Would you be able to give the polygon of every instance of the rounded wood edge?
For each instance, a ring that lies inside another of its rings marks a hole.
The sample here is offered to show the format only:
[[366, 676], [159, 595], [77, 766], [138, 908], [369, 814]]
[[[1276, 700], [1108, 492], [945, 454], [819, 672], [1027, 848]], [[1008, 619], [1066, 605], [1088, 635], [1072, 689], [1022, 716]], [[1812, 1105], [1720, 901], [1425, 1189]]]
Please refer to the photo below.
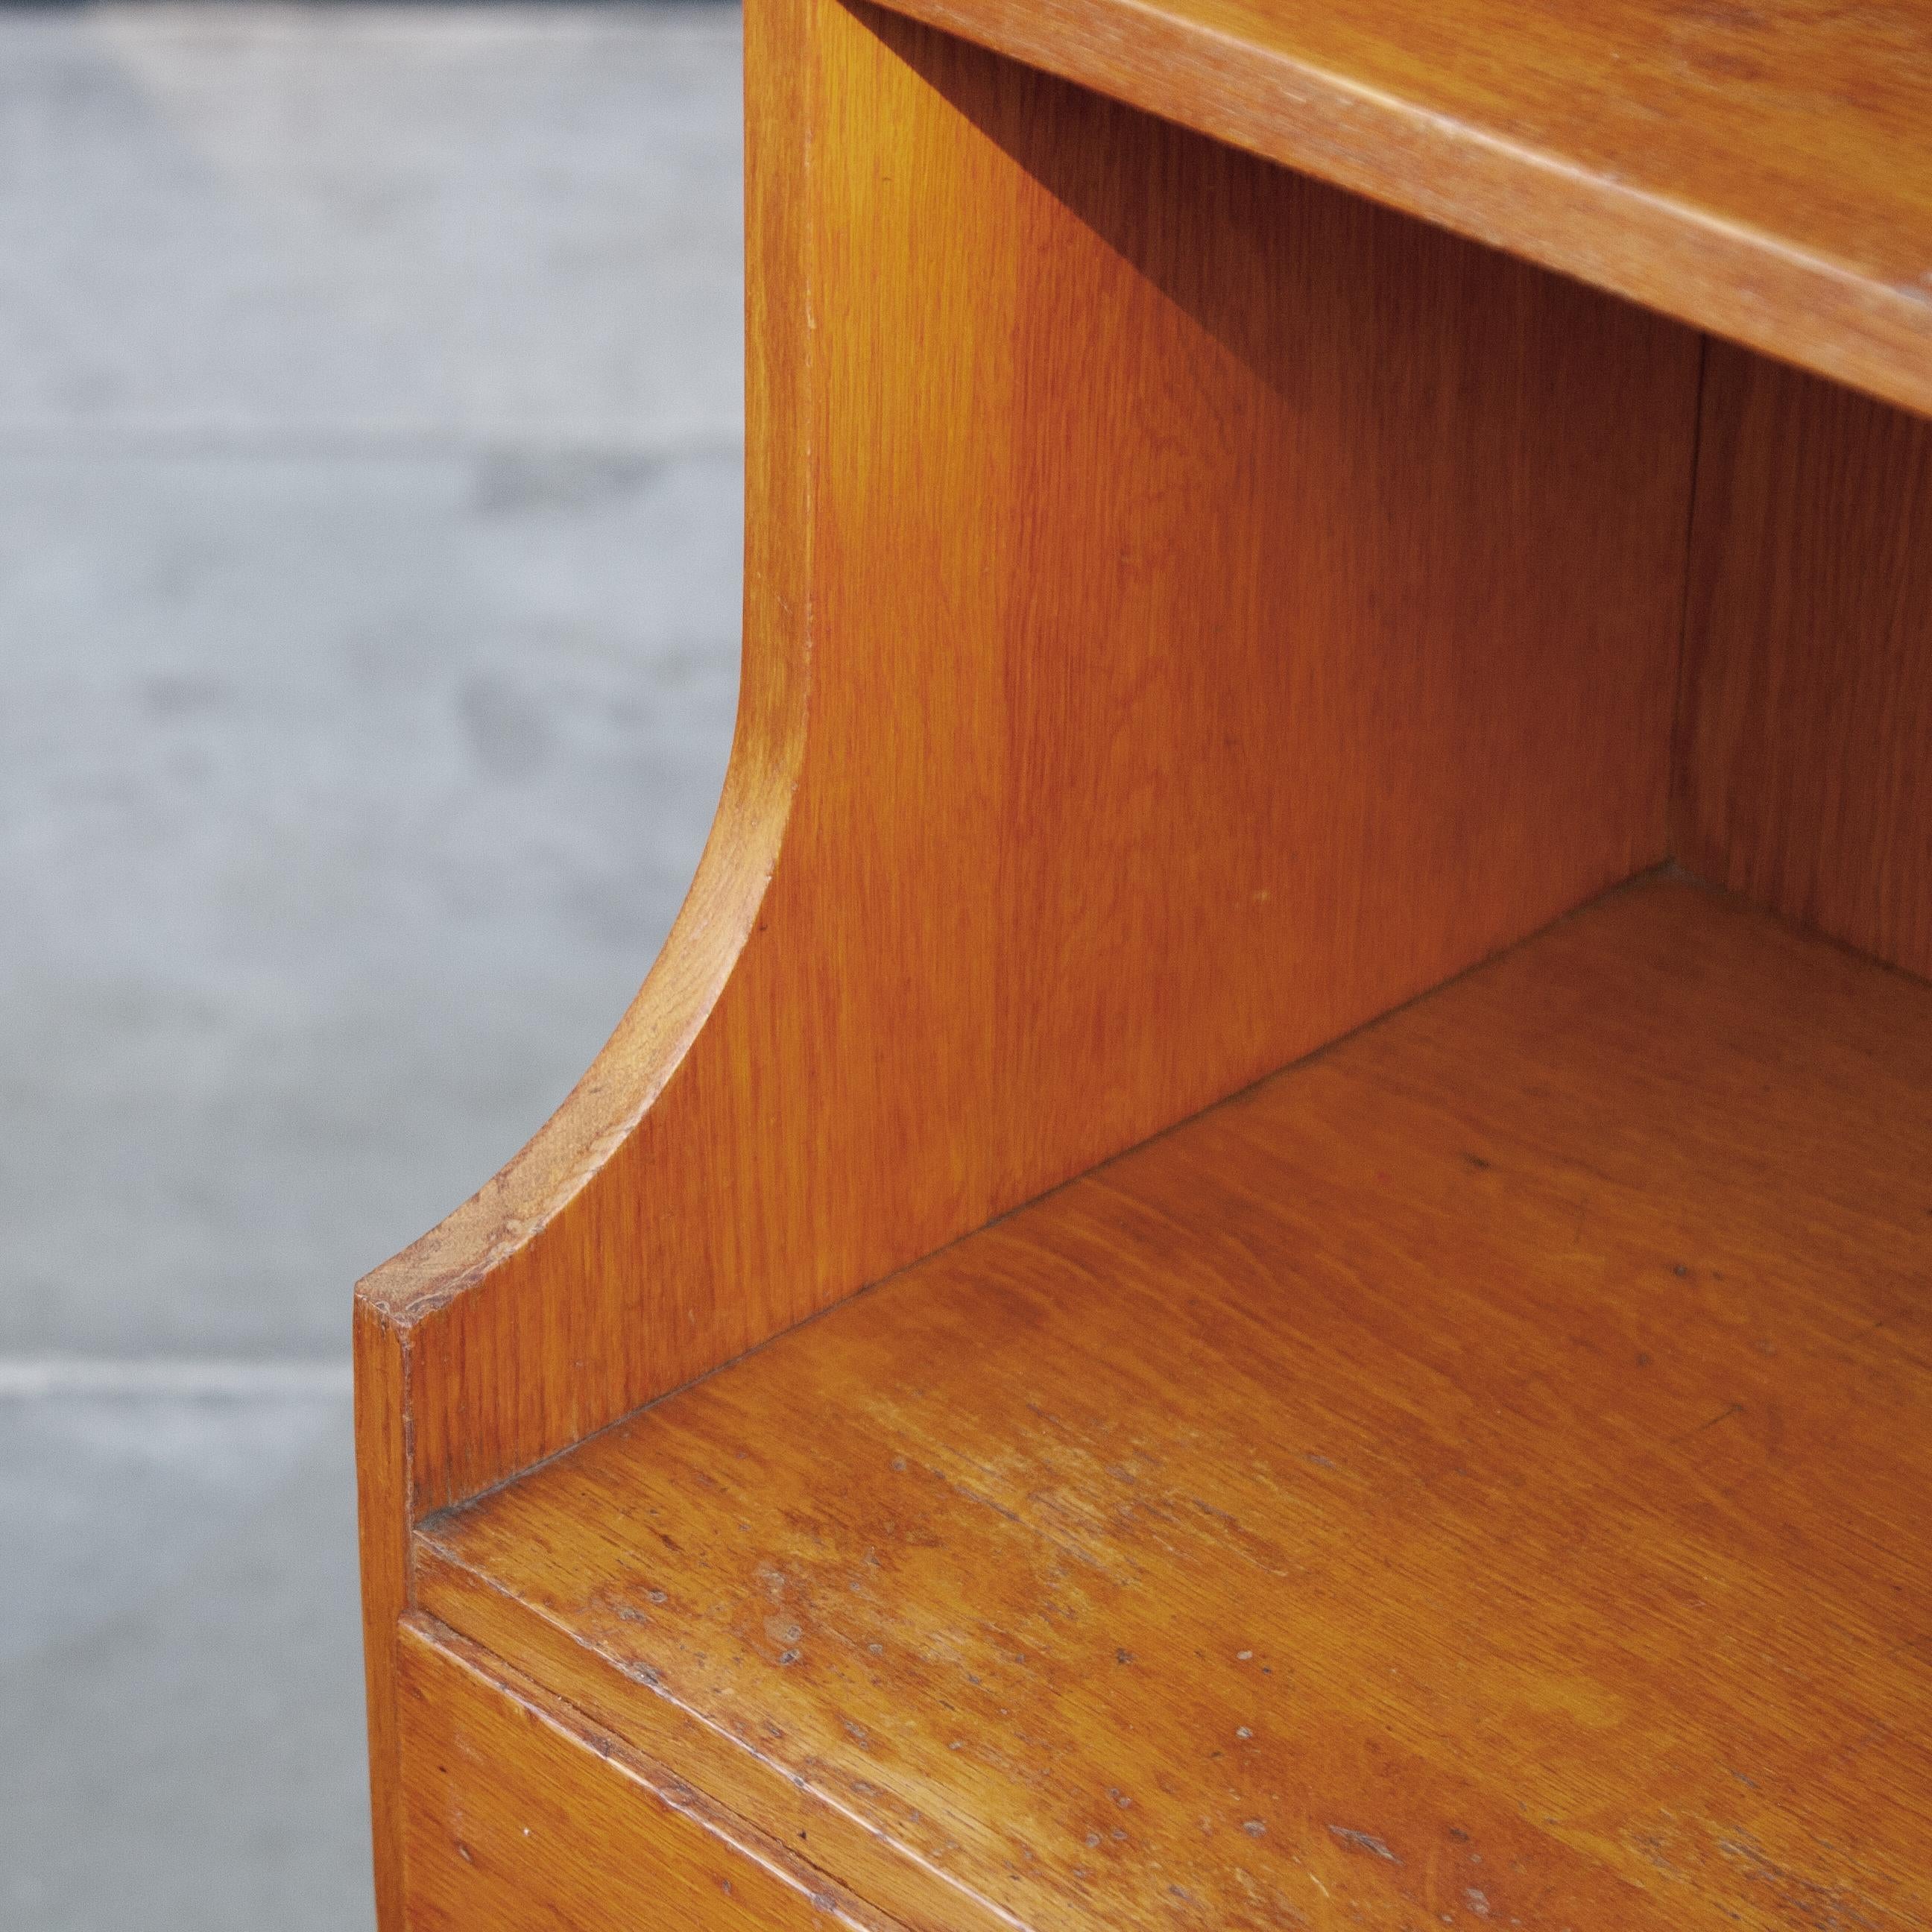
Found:
[[595, 1060], [549, 1120], [502, 1169], [435, 1227], [357, 1283], [357, 1302], [404, 1326], [448, 1301], [524, 1247], [591, 1180], [644, 1117], [676, 1073], [727, 986], [752, 931], [778, 860], [803, 753], [805, 712], [804, 664], [760, 665], [748, 629], [739, 718], [721, 800], [694, 876], [668, 938], [638, 994]]
[[817, 63], [806, 0], [762, 0], [748, 16], [746, 72], [746, 426], [745, 573], [740, 686], [734, 739], [718, 806], [692, 884], [662, 950], [605, 1046], [555, 1113], [502, 1169], [435, 1228], [357, 1284], [356, 1303], [405, 1328], [444, 1306], [526, 1249], [603, 1168], [651, 1109], [689, 1053], [735, 972], [777, 866], [805, 757], [811, 652], [809, 401], [812, 357], [807, 326], [809, 247], [801, 184], [808, 164], [809, 84]]

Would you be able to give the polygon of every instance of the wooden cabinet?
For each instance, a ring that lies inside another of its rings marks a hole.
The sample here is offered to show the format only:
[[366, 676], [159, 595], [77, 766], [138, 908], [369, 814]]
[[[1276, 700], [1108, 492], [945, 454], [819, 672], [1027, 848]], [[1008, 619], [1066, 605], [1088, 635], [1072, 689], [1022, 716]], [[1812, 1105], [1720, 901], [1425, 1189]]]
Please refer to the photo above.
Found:
[[724, 800], [688, 903], [640, 997], [568, 1103], [503, 1174], [358, 1291], [358, 1424], [378, 1883], [386, 1927], [1025, 1928], [1932, 1927], [1932, 18], [1921, 8], [1286, 6], [1282, 0], [750, 0], [748, 558], [743, 698]]

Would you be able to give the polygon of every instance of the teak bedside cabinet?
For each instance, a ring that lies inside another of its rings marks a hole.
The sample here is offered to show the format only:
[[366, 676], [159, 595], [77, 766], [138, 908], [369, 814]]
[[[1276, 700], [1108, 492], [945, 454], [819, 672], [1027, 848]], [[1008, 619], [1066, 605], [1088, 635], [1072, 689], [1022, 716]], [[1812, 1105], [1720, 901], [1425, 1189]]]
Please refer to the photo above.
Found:
[[1496, 1926], [1570, 1932], [1924, 1932], [1932, 1923], [1932, 5], [1925, 0], [749, 0], [749, 514], [742, 710], [718, 821], [670, 941], [606, 1051], [518, 1160], [358, 1293], [358, 1416], [378, 1886], [384, 1932], [844, 1928], [954, 1932]]

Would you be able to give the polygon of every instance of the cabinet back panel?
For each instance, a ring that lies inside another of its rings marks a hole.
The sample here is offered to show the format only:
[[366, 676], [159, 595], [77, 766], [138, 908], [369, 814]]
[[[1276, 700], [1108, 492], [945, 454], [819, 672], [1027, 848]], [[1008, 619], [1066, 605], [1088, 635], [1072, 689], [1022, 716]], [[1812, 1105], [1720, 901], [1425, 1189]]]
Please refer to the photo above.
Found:
[[1733, 347], [1713, 343], [1708, 357], [1690, 571], [1674, 814], [1677, 854], [1688, 869], [1916, 974], [1932, 976], [1932, 424]]

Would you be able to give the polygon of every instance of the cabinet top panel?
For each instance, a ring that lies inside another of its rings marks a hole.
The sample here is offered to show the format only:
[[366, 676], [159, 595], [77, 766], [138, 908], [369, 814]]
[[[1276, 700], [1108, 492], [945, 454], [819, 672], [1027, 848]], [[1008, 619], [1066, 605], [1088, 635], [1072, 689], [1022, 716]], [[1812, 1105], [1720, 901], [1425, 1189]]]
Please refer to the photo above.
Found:
[[1509, 0], [892, 0], [898, 10], [1214, 136], [1925, 413], [1932, 413], [1932, 3], [1918, 0], [1576, 0], [1547, 8]]

